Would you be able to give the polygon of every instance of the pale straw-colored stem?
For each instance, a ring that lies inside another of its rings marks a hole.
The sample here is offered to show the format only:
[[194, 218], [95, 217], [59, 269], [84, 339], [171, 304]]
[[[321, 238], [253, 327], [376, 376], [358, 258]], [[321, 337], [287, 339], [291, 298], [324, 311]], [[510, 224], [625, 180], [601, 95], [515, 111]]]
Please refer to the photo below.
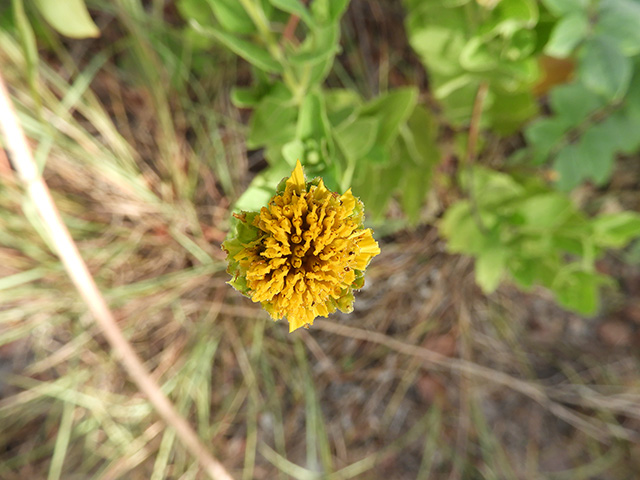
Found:
[[79, 252], [55, 205], [49, 190], [39, 172], [12, 103], [2, 75], [0, 75], [0, 130], [4, 136], [6, 147], [10, 154], [12, 163], [24, 184], [27, 194], [31, 199], [49, 233], [54, 246], [68, 274], [85, 302], [121, 364], [139, 388], [146, 396], [167, 425], [175, 429], [177, 436], [188, 450], [193, 454], [210, 477], [217, 480], [231, 480], [232, 478], [221, 463], [212, 456], [189, 424], [178, 412], [153, 379], [119, 328], [114, 317]]

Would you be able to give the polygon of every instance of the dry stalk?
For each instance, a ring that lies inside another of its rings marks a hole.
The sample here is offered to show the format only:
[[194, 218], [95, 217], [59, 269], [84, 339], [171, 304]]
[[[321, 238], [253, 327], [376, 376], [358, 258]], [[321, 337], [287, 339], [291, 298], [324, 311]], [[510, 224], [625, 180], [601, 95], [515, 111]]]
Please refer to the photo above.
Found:
[[232, 478], [222, 464], [212, 456], [189, 424], [178, 412], [153, 379], [119, 328], [114, 317], [79, 252], [55, 205], [47, 185], [39, 173], [37, 167], [7, 90], [4, 80], [0, 74], [0, 130], [4, 135], [6, 147], [10, 153], [12, 162], [26, 190], [49, 233], [59, 256], [67, 272], [123, 366], [138, 387], [146, 396], [167, 425], [174, 428], [178, 437], [189, 451], [193, 454], [210, 477], [219, 480], [231, 480]]
[[313, 328], [350, 338], [378, 344], [405, 355], [416, 357], [438, 368], [481, 379], [486, 382], [501, 385], [524, 395], [537, 403], [554, 415], [603, 443], [609, 443], [612, 437], [620, 438], [636, 443], [640, 442], [640, 436], [635, 432], [627, 428], [599, 421], [599, 424], [551, 399], [543, 386], [536, 383], [519, 379], [503, 372], [462, 359], [451, 358], [432, 350], [400, 341], [385, 334], [342, 325], [328, 320], [318, 319], [314, 322]]

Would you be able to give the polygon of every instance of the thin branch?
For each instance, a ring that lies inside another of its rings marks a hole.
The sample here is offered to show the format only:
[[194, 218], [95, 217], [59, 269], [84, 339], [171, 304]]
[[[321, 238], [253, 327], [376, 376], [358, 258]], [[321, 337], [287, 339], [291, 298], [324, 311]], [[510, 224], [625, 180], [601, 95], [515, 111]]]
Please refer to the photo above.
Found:
[[339, 324], [325, 319], [316, 319], [312, 328], [355, 339], [370, 342], [385, 346], [390, 349], [406, 355], [417, 357], [434, 366], [462, 374], [468, 374], [477, 378], [481, 378], [487, 382], [505, 386], [521, 393], [542, 405], [547, 405], [550, 400], [542, 387], [517, 378], [503, 372], [461, 359], [456, 359], [426, 348], [406, 343], [379, 332], [366, 330]]
[[484, 82], [479, 85], [474, 102], [470, 123], [468, 136], [465, 167], [468, 169], [469, 177], [468, 192], [473, 216], [481, 232], [486, 235], [488, 232], [482, 221], [475, 196], [474, 183], [474, 174], [473, 165], [475, 161], [477, 152], [477, 144], [480, 128], [480, 122], [485, 100], [488, 92], [488, 83]]
[[558, 417], [601, 442], [606, 443], [613, 437], [638, 442], [640, 437], [637, 433], [627, 428], [601, 421], [588, 419], [567, 407], [550, 398], [545, 388], [537, 383], [525, 381], [503, 372], [486, 367], [463, 359], [451, 358], [432, 350], [419, 346], [406, 343], [379, 332], [365, 330], [336, 323], [329, 320], [316, 319], [313, 328], [349, 338], [379, 344], [402, 354], [418, 358], [432, 366], [462, 374], [467, 374], [487, 382], [501, 385], [518, 392], [536, 402]]
[[466, 162], [469, 167], [474, 162], [476, 155], [477, 143], [479, 135], [481, 117], [484, 104], [488, 91], [488, 82], [484, 82], [479, 85], [474, 101], [470, 123], [468, 136]]
[[189, 451], [193, 454], [210, 477], [219, 480], [231, 480], [232, 478], [221, 463], [210, 454], [190, 425], [178, 412], [153, 379], [119, 328], [114, 317], [79, 252], [55, 205], [47, 185], [39, 173], [1, 74], [0, 76], [0, 130], [4, 134], [6, 146], [10, 153], [11, 159], [37, 211], [50, 234], [52, 241], [67, 272], [123, 366], [138, 387], [146, 396], [167, 425], [174, 428], [178, 437]]
[[295, 32], [300, 19], [295, 15], [291, 15], [286, 25], [281, 38], [285, 39], [294, 45], [298, 43], [295, 37]]

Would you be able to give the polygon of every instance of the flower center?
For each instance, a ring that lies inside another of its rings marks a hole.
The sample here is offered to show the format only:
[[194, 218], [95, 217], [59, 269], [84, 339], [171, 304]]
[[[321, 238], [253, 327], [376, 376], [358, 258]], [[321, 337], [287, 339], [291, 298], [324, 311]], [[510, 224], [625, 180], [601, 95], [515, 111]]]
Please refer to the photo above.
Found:
[[275, 311], [284, 315], [291, 310], [292, 303], [299, 302], [309, 305], [326, 304], [330, 297], [337, 297], [354, 282], [355, 276], [353, 269], [358, 249], [358, 236], [353, 235], [358, 225], [344, 206], [338, 195], [312, 185], [308, 191], [299, 193], [288, 189], [273, 198], [268, 207], [263, 207], [253, 224], [264, 233], [255, 248], [255, 259], [250, 264], [246, 282], [252, 291], [252, 300], [273, 302]]

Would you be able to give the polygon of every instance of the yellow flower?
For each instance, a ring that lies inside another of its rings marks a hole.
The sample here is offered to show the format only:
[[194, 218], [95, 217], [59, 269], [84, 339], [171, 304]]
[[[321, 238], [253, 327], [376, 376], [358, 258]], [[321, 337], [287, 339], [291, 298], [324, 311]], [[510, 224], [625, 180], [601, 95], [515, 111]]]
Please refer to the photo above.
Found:
[[361, 288], [364, 283], [364, 271], [372, 257], [380, 253], [379, 246], [373, 238], [371, 229], [363, 228], [363, 205], [349, 190], [342, 195], [329, 191], [320, 178], [307, 183], [299, 160], [290, 177], [280, 183], [276, 194], [260, 212], [243, 212], [235, 216], [239, 221], [234, 235], [223, 243], [229, 265], [228, 272], [234, 277], [229, 283], [255, 302], [259, 302], [274, 319], [286, 318], [289, 322], [290, 332], [302, 326], [309, 327], [317, 316], [326, 316], [338, 309], [346, 313], [353, 310], [353, 290]]

